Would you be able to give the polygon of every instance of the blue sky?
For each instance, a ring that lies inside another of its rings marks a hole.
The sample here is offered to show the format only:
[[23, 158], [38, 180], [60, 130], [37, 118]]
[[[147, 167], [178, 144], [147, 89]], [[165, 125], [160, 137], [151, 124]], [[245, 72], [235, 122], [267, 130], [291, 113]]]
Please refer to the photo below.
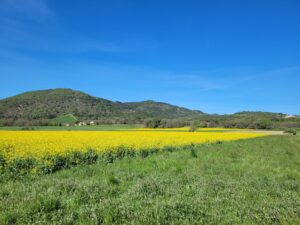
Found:
[[300, 78], [300, 2], [296, 0], [260, 0], [242, 1], [238, 0], [168, 1], [91, 0], [87, 1], [48, 0], [0, 0], [0, 98], [11, 96], [24, 91], [62, 87], [84, 91], [92, 95], [117, 101], [136, 101], [152, 99], [158, 101], [162, 101], [210, 113], [232, 113], [244, 110], [281, 112], [291, 114], [300, 114], [299, 94]]

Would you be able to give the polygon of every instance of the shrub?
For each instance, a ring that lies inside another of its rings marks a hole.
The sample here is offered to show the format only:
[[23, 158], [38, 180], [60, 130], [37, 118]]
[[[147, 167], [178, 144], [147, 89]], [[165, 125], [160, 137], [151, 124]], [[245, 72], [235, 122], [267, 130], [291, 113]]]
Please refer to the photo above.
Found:
[[160, 119], [149, 119], [151, 120], [147, 120], [145, 124], [146, 127], [149, 128], [157, 128], [161, 126], [162, 124], [162, 120]]
[[149, 151], [145, 150], [141, 150], [139, 153], [142, 158], [145, 158], [149, 156]]
[[111, 175], [108, 180], [110, 181], [108, 182], [114, 185], [118, 185], [120, 183], [119, 178], [118, 180], [115, 176]]
[[60, 170], [65, 169], [69, 167], [69, 160], [64, 156], [57, 155], [53, 157], [52, 162], [52, 171], [54, 172]]
[[83, 163], [87, 164], [91, 164], [95, 163], [98, 159], [98, 153], [97, 155], [96, 151], [89, 149], [91, 150], [89, 150], [83, 154]]
[[285, 130], [284, 133], [293, 134], [291, 135], [296, 135], [297, 133], [296, 129], [289, 128]]
[[22, 127], [21, 130], [26, 131], [31, 130], [35, 130], [35, 128], [33, 127]]
[[102, 157], [103, 157], [103, 161], [106, 163], [114, 163], [112, 162], [116, 159], [115, 158], [114, 154], [110, 151], [109, 151], [105, 153], [104, 153]]
[[195, 158], [199, 157], [198, 156], [194, 148], [191, 148], [191, 152], [190, 150], [191, 157]]
[[199, 123], [197, 121], [193, 121], [191, 124], [189, 131], [192, 132], [198, 131], [197, 130], [199, 127]]
[[[1, 153], [0, 156], [0, 174], [3, 174], [5, 171], [6, 161], [3, 155]], [[1, 176], [0, 178], [1, 180]]]
[[12, 163], [11, 161], [8, 167], [9, 172], [14, 175], [24, 175], [30, 173], [33, 168], [35, 167], [36, 163], [34, 159], [28, 158], [23, 159], [19, 158], [17, 158], [12, 161]]

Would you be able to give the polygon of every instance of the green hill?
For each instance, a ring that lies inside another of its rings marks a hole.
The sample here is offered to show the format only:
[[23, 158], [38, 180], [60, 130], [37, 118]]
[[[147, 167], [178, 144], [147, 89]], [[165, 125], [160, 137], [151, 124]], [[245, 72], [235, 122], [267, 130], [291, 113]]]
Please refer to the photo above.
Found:
[[161, 102], [150, 101], [152, 100], [137, 102], [116, 102], [105, 99], [92, 96], [82, 92], [69, 89], [50, 89], [45, 90], [26, 92], [15, 96], [0, 100], [0, 126], [27, 126], [75, 123], [77, 121], [87, 121], [92, 120], [100, 124], [139, 124], [143, 123], [147, 125], [149, 121], [153, 121], [160, 124], [161, 127], [177, 127], [189, 125], [191, 121], [198, 121], [199, 126], [240, 128], [252, 128], [265, 129], [293, 127], [300, 127], [300, 117], [287, 117], [287, 115], [281, 113], [261, 112], [254, 112], [244, 111], [229, 115], [216, 115], [204, 114], [203, 112], [176, 106]]
[[132, 110], [134, 110], [137, 114], [145, 116], [149, 118], [158, 117], [169, 118], [192, 117], [199, 116], [203, 114], [203, 112], [195, 110], [187, 110], [186, 108], [175, 106], [165, 103], [161, 102], [157, 102], [150, 100], [147, 101], [137, 102], [123, 103], [126, 105]]
[[62, 115], [71, 114], [80, 120], [95, 120], [116, 122], [117, 121], [122, 122], [126, 121], [133, 122], [140, 120], [152, 118], [170, 119], [179, 118], [194, 118], [204, 113], [168, 104], [153, 101], [135, 102], [127, 103], [115, 102], [101, 98], [91, 96], [82, 92], [69, 89], [50, 89], [48, 90], [32, 91], [4, 99], [0, 100], [0, 117], [3, 125], [21, 125], [26, 122], [30, 121], [34, 125], [35, 121], [38, 124], [46, 123], [55, 118]]

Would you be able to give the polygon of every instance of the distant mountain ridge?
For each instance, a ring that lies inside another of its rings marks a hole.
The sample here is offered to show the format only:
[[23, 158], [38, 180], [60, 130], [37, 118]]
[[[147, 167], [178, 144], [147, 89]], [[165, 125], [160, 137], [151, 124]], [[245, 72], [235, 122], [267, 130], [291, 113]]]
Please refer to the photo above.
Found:
[[0, 100], [0, 119], [11, 119], [18, 120], [22, 119], [27, 120], [31, 120], [52, 119], [58, 116], [66, 114], [72, 114], [82, 120], [120, 119], [125, 119], [132, 120], [152, 118], [170, 119], [177, 118], [194, 118], [203, 115], [203, 112], [189, 109], [161, 102], [150, 101], [134, 102], [115, 102], [105, 99], [89, 95], [80, 91], [76, 91], [71, 89], [57, 88], [59, 89], [52, 89], [26, 92], [18, 95]]
[[177, 127], [188, 126], [194, 123], [199, 126], [206, 127], [246, 128], [263, 129], [300, 128], [300, 117], [278, 113], [255, 111], [245, 111], [227, 115], [209, 114], [165, 103], [150, 100], [138, 102], [116, 102], [101, 98], [92, 96], [83, 92], [70, 89], [59, 88], [57, 89], [52, 89], [26, 92], [21, 94], [0, 100], [0, 126], [25, 126], [68, 125], [78, 123], [88, 124], [91, 120], [93, 124], [142, 124], [147, 127]]

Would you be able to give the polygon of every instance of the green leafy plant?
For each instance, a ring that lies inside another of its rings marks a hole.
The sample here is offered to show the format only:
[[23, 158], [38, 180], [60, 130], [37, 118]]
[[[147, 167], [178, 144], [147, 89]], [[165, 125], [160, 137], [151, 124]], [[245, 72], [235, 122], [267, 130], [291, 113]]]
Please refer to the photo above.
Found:
[[295, 135], [297, 134], [297, 130], [296, 129], [288, 128], [290, 129], [285, 129], [284, 133]]

